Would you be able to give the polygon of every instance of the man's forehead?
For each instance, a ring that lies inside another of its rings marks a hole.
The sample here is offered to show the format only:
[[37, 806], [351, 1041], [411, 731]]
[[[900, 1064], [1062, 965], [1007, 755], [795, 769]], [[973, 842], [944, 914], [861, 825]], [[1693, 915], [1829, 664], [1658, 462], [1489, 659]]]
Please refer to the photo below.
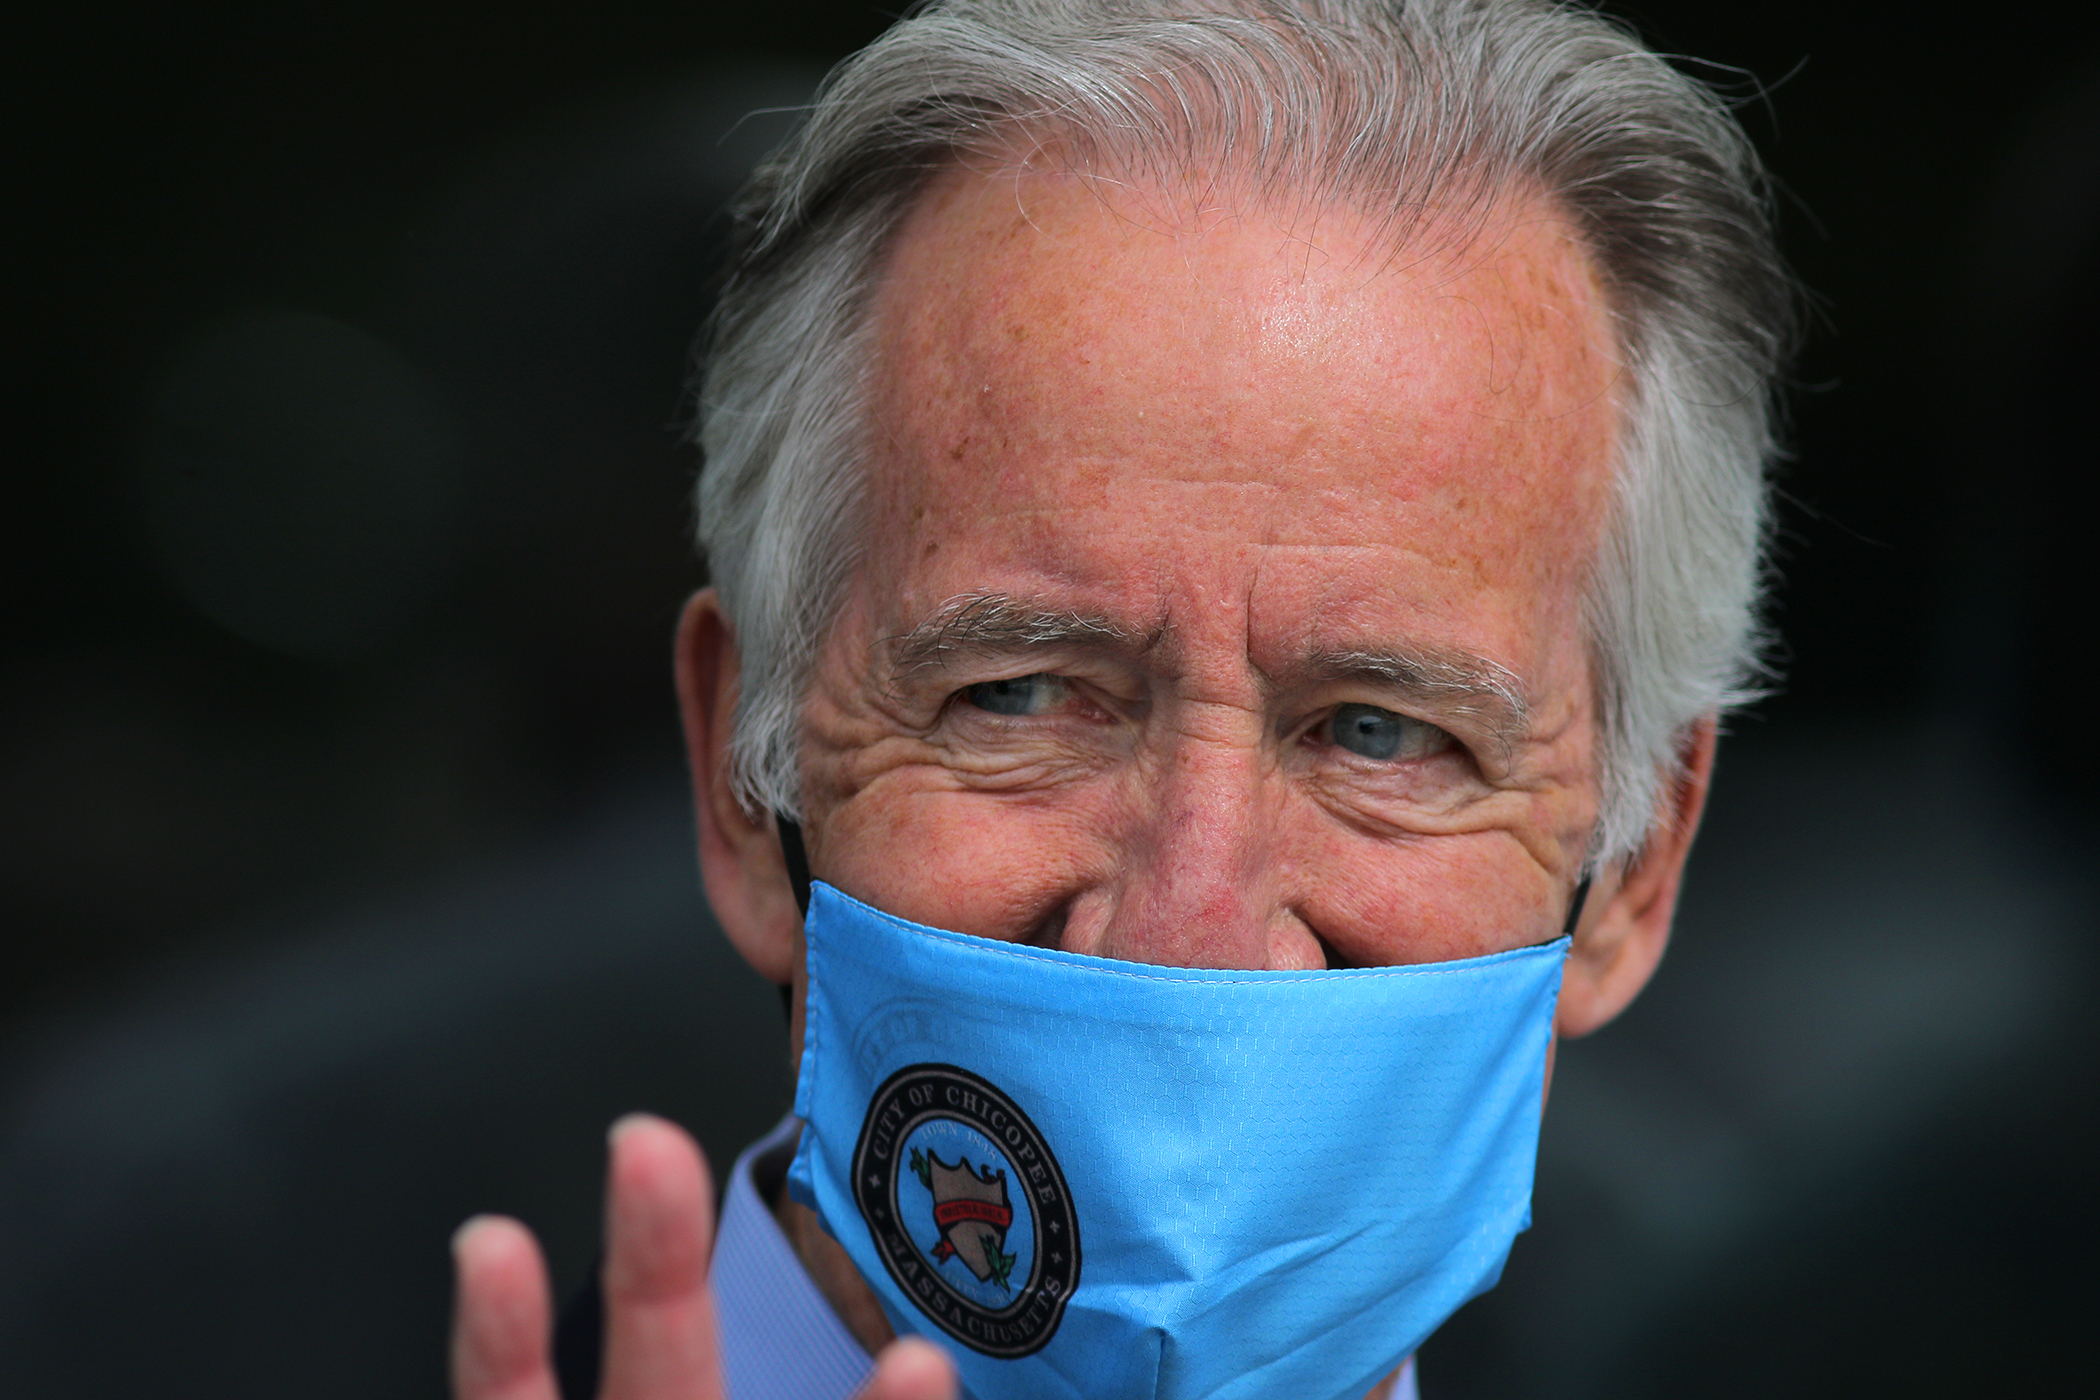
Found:
[[1336, 210], [1283, 222], [1262, 209], [1220, 216], [1195, 231], [1143, 222], [1141, 201], [1120, 205], [1073, 177], [957, 176], [940, 182], [903, 230], [877, 297], [878, 369], [873, 387], [874, 560], [901, 607], [885, 620], [907, 626], [944, 598], [987, 587], [1025, 597], [1060, 579], [1133, 599], [1169, 592], [1251, 610], [1259, 574], [1292, 610], [1329, 608], [1348, 631], [1355, 612], [1390, 630], [1396, 610], [1434, 613], [1447, 601], [1503, 598], [1519, 614], [1532, 594], [1570, 594], [1600, 530], [1616, 424], [1608, 319], [1587, 260], [1560, 223], [1530, 210], [1483, 228], [1463, 253], [1408, 264], [1373, 252], [1374, 231]]
[[878, 432], [912, 435], [911, 452], [944, 451], [958, 461], [998, 444], [1101, 457], [1127, 472], [1133, 451], [1153, 444], [1177, 475], [1260, 484], [1315, 477], [1335, 452], [1385, 451], [1404, 469], [1387, 474], [1390, 490], [1422, 489], [1442, 467], [1467, 467], [1463, 489], [1505, 490], [1521, 483], [1482, 475], [1543, 424], [1567, 419], [1559, 438], [1609, 444], [1615, 367], [1606, 306], [1588, 260], [1564, 223], [1526, 206], [1493, 217], [1460, 243], [1418, 256], [1386, 248], [1381, 228], [1344, 210], [1218, 210], [1194, 228], [1160, 225], [1136, 193], [1119, 203], [1097, 183], [1070, 176], [975, 176], [964, 172], [939, 181], [905, 225], [879, 290], [874, 314], [881, 347], [874, 402]]
[[[1481, 398], [1503, 418], [1558, 415], [1587, 401], [1616, 377], [1605, 297], [1574, 225], [1541, 200], [1514, 197], [1411, 223], [1412, 233], [1396, 242], [1393, 220], [1280, 194], [1238, 196], [1218, 191], [1207, 208], [1178, 208], [1174, 197], [1071, 173], [958, 172], [937, 179], [903, 224], [875, 310], [893, 365], [955, 362], [958, 374], [1037, 368], [1046, 335], [1068, 370], [1127, 362], [1136, 347], [1172, 345], [1187, 373], [1184, 382], [1207, 389], [1221, 406], [1343, 352], [1367, 361], [1409, 361], [1415, 390]], [[1494, 359], [1442, 383], [1423, 373], [1501, 339]], [[1117, 333], [1142, 327], [1138, 341]]]

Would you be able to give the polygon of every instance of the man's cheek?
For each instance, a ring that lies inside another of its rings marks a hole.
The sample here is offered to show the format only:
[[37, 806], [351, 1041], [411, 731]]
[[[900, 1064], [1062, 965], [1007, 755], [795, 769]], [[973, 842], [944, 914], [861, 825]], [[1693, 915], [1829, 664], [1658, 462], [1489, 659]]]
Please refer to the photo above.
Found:
[[1116, 801], [1108, 783], [1075, 784], [1053, 794], [985, 792], [947, 787], [906, 792], [900, 784], [880, 784], [834, 810], [825, 821], [827, 856], [817, 874], [853, 896], [913, 922], [1014, 942], [1035, 937], [1076, 896], [1110, 878], [1118, 867]]
[[1530, 858], [1525, 845], [1506, 829], [1493, 828], [1375, 844], [1345, 829], [1329, 826], [1303, 846], [1307, 894], [1302, 908], [1308, 923], [1350, 966], [1392, 966], [1451, 961], [1535, 944], [1553, 936], [1559, 888], [1555, 875]]

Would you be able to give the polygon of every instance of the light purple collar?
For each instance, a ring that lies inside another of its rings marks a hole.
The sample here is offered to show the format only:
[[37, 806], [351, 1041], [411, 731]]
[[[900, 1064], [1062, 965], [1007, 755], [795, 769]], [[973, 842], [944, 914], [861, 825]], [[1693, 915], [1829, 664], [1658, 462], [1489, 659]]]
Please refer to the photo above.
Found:
[[[797, 1141], [801, 1122], [791, 1115], [736, 1159], [724, 1203], [711, 1268], [719, 1330], [721, 1363], [730, 1400], [848, 1400], [867, 1381], [874, 1365], [806, 1273], [766, 1202], [767, 1195], [777, 1195]], [[1403, 1367], [1387, 1400], [1418, 1400], [1413, 1357]]]
[[872, 1373], [871, 1357], [851, 1335], [806, 1272], [767, 1204], [766, 1195], [778, 1192], [797, 1141], [801, 1122], [791, 1115], [738, 1158], [730, 1178], [711, 1266], [725, 1384], [731, 1400], [848, 1400]]

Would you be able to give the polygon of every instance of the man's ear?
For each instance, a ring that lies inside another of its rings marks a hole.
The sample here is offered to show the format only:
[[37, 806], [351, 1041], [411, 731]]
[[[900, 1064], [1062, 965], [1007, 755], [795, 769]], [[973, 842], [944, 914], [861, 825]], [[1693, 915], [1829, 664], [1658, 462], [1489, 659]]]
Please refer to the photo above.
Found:
[[699, 863], [711, 907], [730, 940], [755, 970], [777, 984], [788, 985], [796, 965], [801, 922], [772, 814], [754, 816], [745, 809], [732, 786], [729, 756], [740, 677], [740, 658], [736, 641], [713, 589], [703, 589], [687, 601], [675, 641], [674, 668], [696, 803]]
[[1654, 973], [1667, 943], [1682, 875], [1709, 790], [1717, 743], [1717, 718], [1709, 715], [1688, 729], [1680, 752], [1682, 767], [1678, 780], [1663, 793], [1645, 846], [1622, 870], [1608, 870], [1597, 877], [1598, 886], [1578, 927], [1563, 978], [1554, 1027], [1560, 1036], [1582, 1036], [1604, 1025], [1626, 1008]]

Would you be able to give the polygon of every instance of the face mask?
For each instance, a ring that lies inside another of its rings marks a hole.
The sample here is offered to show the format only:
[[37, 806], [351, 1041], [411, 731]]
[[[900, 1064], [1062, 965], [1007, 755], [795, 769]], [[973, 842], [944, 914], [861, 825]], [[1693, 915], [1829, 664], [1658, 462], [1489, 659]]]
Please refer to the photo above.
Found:
[[981, 939], [901, 921], [818, 883], [806, 922], [809, 992], [795, 1112], [805, 1123], [788, 1186], [846, 1249], [897, 1329], [949, 1342], [967, 1392], [984, 1400], [1360, 1399], [1463, 1302], [1494, 1284], [1515, 1235], [1527, 1226], [1546, 1049], [1567, 941], [1456, 962], [1390, 968], [1287, 972], [1159, 968]]

